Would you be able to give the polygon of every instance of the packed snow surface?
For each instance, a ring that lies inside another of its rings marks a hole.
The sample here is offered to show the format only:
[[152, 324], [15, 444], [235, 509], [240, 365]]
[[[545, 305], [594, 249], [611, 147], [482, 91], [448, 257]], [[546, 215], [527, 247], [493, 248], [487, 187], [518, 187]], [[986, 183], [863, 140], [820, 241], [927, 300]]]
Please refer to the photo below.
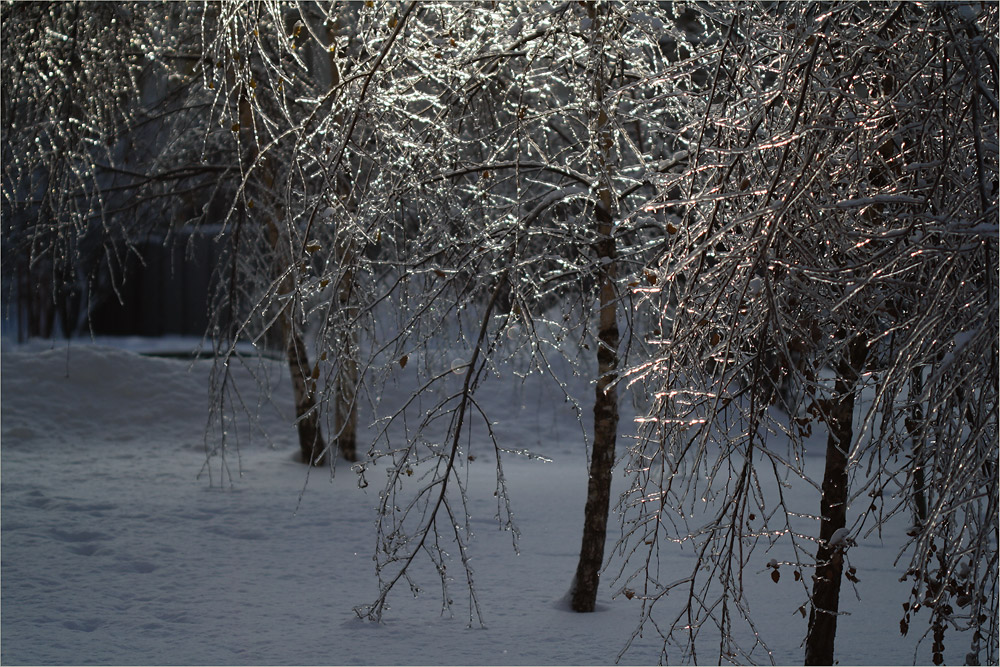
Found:
[[[469, 551], [486, 628], [470, 622], [468, 598], [457, 560], [449, 592], [455, 602], [450, 613], [442, 613], [440, 586], [430, 568], [416, 569], [420, 595], [399, 587], [381, 624], [359, 619], [352, 608], [374, 601], [378, 592], [373, 563], [375, 508], [381, 486], [373, 467], [368, 488], [360, 488], [355, 472], [342, 463], [333, 476], [296, 463], [290, 384], [286, 376], [271, 384], [273, 402], [259, 408], [262, 432], [248, 427], [230, 433], [241, 445], [227, 456], [228, 473], [217, 457], [206, 463], [210, 361], [141, 356], [162, 343], [132, 340], [106, 345], [3, 342], [2, 355], [2, 623], [0, 663], [22, 664], [613, 664], [637, 622], [640, 603], [612, 589], [617, 516], [612, 518], [608, 554], [612, 563], [603, 579], [597, 613], [578, 615], [563, 602], [577, 562], [586, 486], [586, 452], [578, 421], [560, 394], [535, 375], [520, 383], [485, 385], [478, 400], [497, 421], [497, 435], [510, 450], [530, 450], [552, 460], [507, 455], [503, 467], [520, 535], [515, 553], [512, 533], [497, 526], [496, 463], [482, 433], [473, 431], [468, 447], [483, 454], [464, 464], [474, 538]], [[840, 664], [905, 664], [930, 661], [930, 640], [914, 650], [923, 627], [902, 638], [897, 627], [906, 590], [892, 562], [904, 540], [904, 523], [861, 541], [850, 551], [861, 584], [844, 587], [836, 653]], [[759, 551], [744, 571], [745, 594], [776, 663], [801, 664], [806, 621], [800, 614], [803, 586], [788, 575], [775, 582], [770, 575], [784, 555]], [[623, 664], [656, 664], [663, 644], [648, 629], [620, 659]], [[664, 544], [660, 569], [684, 576], [693, 561], [691, 551]], [[785, 496], [809, 511], [819, 503], [814, 489], [803, 483], [787, 490]], [[706, 629], [705, 661], [715, 663], [718, 638]], [[950, 637], [948, 661], [960, 661], [965, 637]], [[257, 392], [249, 377], [235, 376], [251, 404]], [[574, 390], [584, 406], [593, 390], [582, 380]], [[807, 462], [819, 473], [823, 462], [818, 450]], [[683, 657], [672, 647], [664, 658], [677, 663]], [[406, 376], [391, 389], [406, 396]], [[616, 492], [626, 482], [619, 465]], [[283, 364], [268, 361], [279, 379]]]

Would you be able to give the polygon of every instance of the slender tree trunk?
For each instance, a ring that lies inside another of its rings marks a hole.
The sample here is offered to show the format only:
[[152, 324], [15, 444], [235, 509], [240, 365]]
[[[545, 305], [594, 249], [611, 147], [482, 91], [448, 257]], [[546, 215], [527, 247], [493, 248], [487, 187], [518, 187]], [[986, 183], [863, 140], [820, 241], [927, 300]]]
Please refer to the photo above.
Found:
[[[325, 463], [325, 446], [314, 396], [316, 378], [309, 363], [306, 347], [294, 318], [294, 305], [291, 301], [282, 306], [278, 321], [287, 356], [294, 395], [298, 435], [302, 461], [310, 465], [319, 466]], [[295, 288], [292, 276], [288, 270], [292, 261], [290, 244], [284, 243], [277, 223], [269, 214], [265, 213], [269, 245], [276, 275], [283, 276], [279, 286], [279, 294], [291, 294]], [[240, 96], [240, 133], [245, 138], [248, 165], [259, 161], [258, 149], [253, 132], [254, 123], [253, 113], [246, 90]], [[270, 193], [274, 185], [274, 174], [269, 162], [259, 165], [263, 188]], [[267, 211], [267, 206], [261, 206], [259, 210]]]
[[[604, 88], [603, 52], [592, 58], [596, 102], [599, 109], [597, 123], [598, 162], [601, 185], [598, 192], [599, 204], [595, 207], [598, 241], [596, 245], [598, 265], [599, 306], [597, 361], [598, 371], [594, 410], [594, 439], [590, 467], [581, 552], [572, 591], [572, 608], [579, 612], [591, 612], [595, 608], [600, 572], [603, 562], [619, 414], [616, 385], [618, 362], [619, 331], [617, 326], [616, 267], [616, 249], [613, 231], [611, 186], [607, 171], [611, 147], [610, 126], [603, 106]], [[602, 48], [595, 2], [586, 4], [596, 48]]]
[[[343, 313], [342, 323], [344, 328], [338, 337], [339, 347], [337, 351], [340, 367], [336, 380], [335, 428], [336, 432], [336, 446], [342, 457], [349, 461], [356, 461], [357, 405], [356, 396], [360, 378], [360, 372], [357, 323], [358, 308], [357, 304], [355, 263], [358, 250], [350, 238], [343, 238], [337, 245], [338, 258], [344, 268], [343, 282], [338, 291], [338, 305]], [[341, 80], [337, 53], [334, 48], [329, 48], [330, 90], [336, 88]], [[327, 35], [331, 45], [336, 45], [336, 34], [340, 27], [339, 20], [327, 29]], [[346, 202], [351, 194], [348, 188], [340, 187], [338, 181], [338, 189]], [[342, 124], [343, 118], [337, 120]]]
[[289, 304], [283, 312], [280, 318], [294, 391], [298, 435], [302, 461], [311, 465], [320, 466], [326, 464], [325, 445], [314, 396], [315, 378], [310, 376], [308, 355], [302, 338], [292, 322], [288, 311], [293, 307]]
[[911, 379], [910, 394], [912, 403], [911, 414], [912, 422], [908, 431], [911, 437], [913, 458], [914, 494], [916, 524], [922, 528], [925, 524], [927, 519], [927, 501], [925, 488], [924, 455], [921, 427], [924, 417], [919, 398], [923, 390], [923, 369], [920, 365], [911, 370]]
[[[619, 335], [616, 318], [615, 292], [613, 282], [615, 273], [613, 262], [601, 271], [598, 359], [598, 380], [595, 394], [594, 417], [594, 437], [585, 509], [585, 518], [580, 557], [576, 573], [572, 598], [572, 608], [579, 612], [592, 612], [595, 607], [600, 571], [603, 561], [610, 501], [612, 471], [614, 464], [617, 431], [619, 415], [616, 385], [612, 384], [616, 378]], [[600, 258], [614, 258], [614, 240], [609, 238], [600, 244], [606, 247]], [[600, 229], [610, 232], [610, 224], [601, 224]]]
[[[356, 443], [357, 415], [356, 392], [360, 378], [358, 358], [358, 335], [356, 319], [358, 312], [355, 290], [354, 251], [349, 245], [341, 251], [340, 257], [345, 267], [344, 282], [338, 293], [339, 306], [343, 313], [343, 329], [338, 336], [340, 368], [336, 380], [336, 402], [335, 413], [336, 445], [342, 457], [349, 461], [357, 461]], [[350, 244], [350, 240], [345, 240], [343, 244]]]
[[827, 403], [826, 416], [829, 430], [824, 477], [822, 485], [820, 537], [813, 583], [812, 608], [810, 614], [804, 661], [806, 665], [833, 665], [835, 640], [844, 557], [843, 545], [831, 545], [830, 540], [836, 531], [845, 527], [848, 493], [848, 455], [853, 439], [853, 421], [857, 384], [867, 356], [867, 343], [863, 336], [856, 335], [845, 348], [838, 364], [834, 395]]

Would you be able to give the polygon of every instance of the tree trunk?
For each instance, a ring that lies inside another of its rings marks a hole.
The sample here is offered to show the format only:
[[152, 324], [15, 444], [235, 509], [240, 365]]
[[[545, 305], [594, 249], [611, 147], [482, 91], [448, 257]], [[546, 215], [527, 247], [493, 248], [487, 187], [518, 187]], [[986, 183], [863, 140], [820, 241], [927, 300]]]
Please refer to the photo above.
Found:
[[291, 320], [291, 316], [288, 311], [293, 307], [289, 304], [280, 317], [294, 393], [298, 435], [302, 461], [314, 466], [325, 465], [325, 446], [314, 397], [315, 378], [311, 377], [308, 357], [303, 340]]
[[[318, 374], [312, 371], [305, 345], [294, 319], [294, 303], [290, 301], [282, 306], [278, 321], [286, 351], [293, 388], [299, 441], [302, 462], [318, 467], [325, 463], [325, 443], [323, 438], [314, 396], [315, 384]], [[275, 274], [282, 277], [279, 287], [279, 295], [292, 294], [295, 288], [293, 277], [289, 271], [291, 263], [291, 244], [286, 249], [277, 223], [270, 214], [265, 212], [269, 243]], [[249, 101], [248, 92], [244, 90], [240, 97], [240, 131], [247, 144], [247, 165], [256, 164], [260, 159], [253, 131], [254, 123], [253, 112]], [[274, 173], [266, 157], [265, 162], [259, 165], [263, 189], [270, 195], [274, 185]], [[265, 204], [258, 209], [266, 212], [269, 207]]]
[[848, 455], [853, 439], [853, 421], [857, 384], [867, 356], [867, 343], [863, 336], [857, 335], [847, 345], [838, 364], [834, 396], [826, 402], [826, 418], [829, 430], [824, 477], [822, 485], [820, 539], [817, 553], [812, 602], [806, 641], [805, 665], [833, 665], [835, 640], [844, 557], [844, 545], [831, 545], [830, 540], [836, 531], [846, 526], [846, 514], [848, 495]]
[[341, 456], [346, 460], [355, 462], [358, 458], [356, 448], [357, 414], [356, 397], [356, 390], [359, 377], [358, 364], [355, 356], [357, 345], [357, 332], [352, 328], [347, 334], [347, 339], [342, 350], [342, 361], [341, 374], [338, 378], [338, 386], [335, 416], [336, 420], [335, 427], [337, 432], [336, 444]]
[[[601, 184], [598, 191], [599, 203], [595, 207], [598, 240], [597, 245], [599, 298], [598, 347], [597, 351], [598, 371], [594, 410], [594, 439], [591, 460], [580, 557], [572, 590], [571, 608], [579, 612], [591, 612], [595, 609], [600, 570], [603, 562], [618, 422], [617, 378], [619, 334], [617, 323], [616, 270], [616, 247], [613, 235], [612, 194], [607, 169], [611, 146], [609, 122], [603, 106], [603, 53], [594, 58], [592, 74], [598, 110], [597, 124], [598, 162]], [[587, 5], [595, 47], [600, 49], [600, 29], [595, 4], [591, 1]]]
[[339, 252], [342, 266], [349, 267], [344, 274], [344, 283], [338, 292], [339, 305], [343, 312], [343, 329], [338, 337], [340, 368], [336, 380], [336, 402], [335, 413], [336, 445], [342, 457], [349, 461], [357, 461], [356, 443], [357, 415], [356, 393], [360, 377], [358, 358], [358, 336], [356, 319], [358, 312], [355, 291], [354, 253], [349, 240], [344, 240], [343, 244], [347, 247]]
[[[342, 457], [349, 461], [356, 461], [357, 404], [356, 397], [360, 376], [357, 322], [358, 308], [357, 303], [355, 262], [357, 254], [357, 248], [350, 238], [343, 238], [337, 245], [338, 260], [345, 269], [342, 284], [338, 291], [338, 304], [343, 313], [343, 329], [337, 339], [339, 343], [338, 355], [340, 368], [336, 378], [335, 411], [336, 447]], [[329, 48], [330, 90], [340, 85], [341, 79], [337, 52]], [[350, 196], [349, 186], [344, 186], [334, 173], [334, 178], [339, 195], [347, 202]], [[336, 44], [336, 34], [340, 27], [340, 20], [327, 28], [327, 35], [331, 46]], [[343, 124], [343, 117], [338, 117], [339, 124]]]
[[[572, 596], [572, 608], [579, 612], [591, 612], [595, 608], [599, 574], [603, 561], [608, 516], [610, 504], [610, 491], [615, 452], [618, 421], [618, 402], [615, 381], [618, 361], [617, 354], [619, 335], [616, 318], [617, 308], [614, 284], [615, 266], [612, 260], [600, 270], [600, 303], [598, 357], [598, 379], [595, 394], [594, 417], [594, 438], [589, 477], [581, 551]], [[611, 233], [610, 216], [605, 213], [599, 218], [607, 218], [609, 222], [602, 222], [598, 228], [604, 237], [599, 244], [601, 260], [615, 258], [615, 245]]]
[[922, 378], [923, 370], [921, 366], [915, 366], [911, 372], [910, 396], [912, 401], [911, 416], [912, 422], [907, 424], [912, 444], [915, 515], [915, 524], [921, 528], [925, 525], [927, 518], [927, 501], [925, 487], [925, 477], [924, 470], [925, 458], [922, 439], [923, 435], [921, 427], [924, 417], [922, 407], [919, 400], [923, 390], [923, 383]]

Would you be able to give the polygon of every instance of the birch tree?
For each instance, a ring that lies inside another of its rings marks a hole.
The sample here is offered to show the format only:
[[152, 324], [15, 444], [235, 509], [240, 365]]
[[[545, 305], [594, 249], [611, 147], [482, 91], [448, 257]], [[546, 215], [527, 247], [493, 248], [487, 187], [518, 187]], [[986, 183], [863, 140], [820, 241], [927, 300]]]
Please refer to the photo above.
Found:
[[[490, 256], [517, 270], [513, 274], [499, 267], [484, 273], [499, 276], [510, 285], [500, 293], [508, 303], [502, 324], [518, 324], [531, 342], [532, 356], [543, 372], [552, 373], [546, 358], [575, 338], [597, 353], [590, 473], [580, 564], [569, 596], [574, 610], [593, 611], [603, 556], [618, 417], [617, 377], [620, 357], [626, 358], [633, 344], [631, 315], [622, 305], [628, 293], [625, 285], [645, 279], [645, 258], [666, 233], [662, 222], [643, 214], [643, 201], [653, 192], [651, 181], [681, 161], [669, 147], [676, 110], [658, 83], [640, 89], [631, 85], [644, 72], [667, 73], [659, 42], [663, 21], [633, 5], [599, 7], [562, 4], [557, 7], [512, 5], [507, 11], [492, 11], [487, 23], [473, 29], [479, 35], [479, 54], [468, 62], [486, 63], [464, 90], [495, 90], [486, 115], [468, 119], [464, 132], [511, 137], [484, 155], [458, 151], [460, 161], [454, 169], [431, 179], [435, 182], [457, 181], [474, 173], [481, 177], [468, 189], [478, 193], [470, 201], [497, 202], [498, 219], [479, 211], [479, 222], [490, 241], [509, 240], [509, 251]], [[552, 297], [562, 314], [554, 341], [541, 334]], [[660, 106], [635, 103], [646, 96], [655, 97]], [[619, 326], [624, 326], [629, 346], [622, 350]], [[645, 115], [637, 119], [633, 114], [639, 107]], [[605, 41], [605, 33], [618, 38]]]
[[[444, 539], [467, 567], [468, 525], [463, 524], [462, 438], [471, 418], [491, 426], [473, 394], [508, 357], [499, 342], [509, 336], [530, 352], [530, 365], [559, 382], [547, 355], [566, 354], [567, 342], [578, 339], [599, 358], [592, 458], [598, 480], [586, 521], [594, 527], [608, 520], [598, 496], [608, 493], [617, 427], [616, 360], [635, 346], [630, 315], [622, 307], [629, 283], [645, 280], [645, 259], [666, 233], [662, 222], [642, 212], [642, 202], [654, 192], [651, 181], [678, 165], [667, 131], [660, 137], [650, 128], [665, 129], [675, 113], [661, 83], [639, 91], [628, 86], [642, 71], [665, 70], [658, 39], [664, 22], [627, 4], [607, 14], [611, 32], [628, 38], [612, 46], [603, 44], [596, 11], [568, 3], [555, 6], [408, 5], [400, 10], [375, 5], [362, 11], [359, 32], [400, 29], [373, 75], [362, 126], [379, 155], [362, 158], [369, 179], [359, 189], [358, 220], [369, 243], [364, 255], [373, 297], [358, 306], [362, 318], [373, 318], [362, 366], [369, 396], [377, 396], [376, 387], [420, 358], [421, 389], [401, 410], [378, 414], [377, 398], [371, 407], [378, 425], [376, 438], [358, 470], [363, 479], [379, 462], [388, 461], [390, 477], [381, 496], [376, 567], [381, 582], [378, 600], [357, 610], [361, 616], [379, 619], [396, 584], [408, 582], [415, 563], [425, 558], [440, 572], [444, 607], [450, 607]], [[443, 323], [453, 316], [465, 331], [459, 344], [467, 352], [441, 371], [426, 363], [436, 337], [449, 334]], [[592, 609], [605, 536], [602, 528], [587, 534], [581, 610]], [[497, 466], [498, 520], [515, 534], [501, 461], [511, 448], [493, 440]], [[414, 406], [427, 399], [416, 426], [401, 443], [393, 441], [392, 428], [406, 424]], [[464, 374], [461, 389], [433, 399], [453, 369]], [[644, 95], [660, 97], [642, 108], [647, 117], [639, 120], [629, 114]], [[469, 568], [465, 567], [470, 595], [470, 622], [479, 617]], [[401, 304], [387, 320], [384, 312], [373, 322], [380, 304]], [[623, 351], [614, 330], [623, 322], [629, 344]], [[614, 85], [615, 97], [594, 92]], [[334, 273], [319, 273], [318, 281], [334, 280]], [[626, 54], [633, 56], [633, 71], [624, 67]], [[443, 421], [443, 435], [433, 431]]]
[[[912, 508], [920, 518], [900, 556], [904, 577], [917, 579], [900, 628], [906, 634], [914, 609], [928, 607], [934, 661], [941, 661], [945, 628], [968, 629], [971, 662], [998, 650], [984, 639], [996, 622], [995, 519], [983, 521], [996, 505], [995, 471], [996, 393], [996, 318], [996, 154], [989, 147], [995, 132], [995, 45], [986, 41], [997, 14], [982, 7], [850, 4], [772, 7], [705, 6], [702, 14], [718, 38], [704, 56], [713, 73], [704, 86], [701, 125], [693, 141], [683, 200], [663, 203], [684, 206], [678, 238], [663, 254], [659, 287], [647, 292], [661, 314], [664, 336], [655, 361], [636, 368], [634, 376], [663, 387], [643, 426], [648, 437], [631, 452], [633, 487], [621, 502], [627, 517], [620, 546], [627, 559], [620, 575], [628, 593], [643, 600], [643, 628], [655, 622], [667, 650], [673, 645], [694, 662], [707, 627], [719, 632], [719, 660], [750, 662], [771, 655], [740, 583], [759, 548], [781, 548], [791, 557], [768, 564], [775, 582], [790, 567], [803, 588], [806, 664], [832, 664], [842, 579], [863, 590], [849, 548]], [[655, 558], [667, 536], [691, 544], [699, 558], [691, 573], [664, 579]], [[804, 466], [805, 441], [813, 428], [826, 428], [826, 465], [821, 479], [811, 479]], [[814, 486], [820, 501], [816, 509], [789, 507], [781, 490], [790, 478]], [[933, 393], [921, 379], [929, 367], [938, 390], [978, 406], [963, 413], [929, 407]], [[660, 624], [651, 611], [668, 592], [686, 595], [681, 613]], [[944, 369], [971, 343], [979, 359], [956, 376]], [[817, 510], [820, 526], [812, 533], [797, 517]], [[980, 379], [974, 398], [959, 377]], [[959, 473], [952, 456], [977, 461]], [[776, 405], [782, 383], [787, 390], [780, 410]]]

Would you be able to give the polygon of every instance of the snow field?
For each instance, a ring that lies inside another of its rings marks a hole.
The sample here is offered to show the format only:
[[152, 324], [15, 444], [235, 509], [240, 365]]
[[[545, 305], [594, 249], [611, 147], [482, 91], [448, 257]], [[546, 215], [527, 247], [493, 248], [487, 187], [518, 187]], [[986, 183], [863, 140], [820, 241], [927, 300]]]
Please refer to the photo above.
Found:
[[[210, 362], [152, 358], [121, 349], [86, 345], [10, 345], [2, 347], [2, 576], [2, 663], [14, 664], [611, 664], [636, 625], [639, 601], [615, 593], [611, 578], [621, 564], [613, 555], [602, 584], [599, 612], [583, 616], [570, 612], [562, 601], [576, 566], [586, 485], [586, 460], [575, 415], [559, 392], [533, 378], [521, 384], [486, 383], [477, 397], [494, 420], [502, 447], [531, 450], [552, 462], [507, 455], [503, 465], [519, 535], [519, 556], [512, 547], [512, 534], [497, 525], [496, 472], [484, 427], [474, 425], [465, 448], [477, 458], [463, 461], [473, 538], [468, 548], [486, 628], [469, 623], [469, 599], [456, 551], [449, 565], [452, 614], [441, 614], [442, 595], [435, 571], [422, 559], [413, 574], [421, 593], [414, 599], [405, 583], [395, 590], [381, 626], [358, 619], [352, 607], [372, 602], [378, 594], [373, 568], [375, 506], [383, 483], [382, 464], [367, 468], [368, 488], [359, 488], [355, 474], [342, 462], [333, 476], [296, 464], [290, 388], [275, 362], [272, 389], [275, 406], [261, 409], [261, 424], [270, 439], [241, 427], [239, 455], [230, 450], [231, 485], [213, 458], [211, 480], [203, 468]], [[909, 638], [897, 632], [906, 588], [892, 564], [906, 528], [898, 521], [878, 539], [864, 539], [848, 553], [858, 572], [857, 596], [845, 581], [837, 650], [840, 664], [901, 664], [930, 662], [929, 640], [913, 655], [921, 617], [915, 615]], [[779, 664], [800, 664], [806, 622], [796, 610], [805, 602], [803, 584], [793, 579], [791, 566], [782, 565], [780, 582], [773, 582], [766, 562], [791, 558], [782, 548], [756, 550], [744, 569], [744, 589], [761, 633]], [[651, 664], [659, 660], [661, 643], [649, 629], [622, 658], [623, 664]], [[694, 562], [690, 548], [664, 548], [660, 569], [686, 576]], [[814, 490], [799, 482], [784, 491], [791, 504], [812, 513], [819, 502]], [[719, 638], [706, 628], [699, 645], [701, 658], [712, 661]], [[574, 391], [588, 420], [592, 389], [581, 379]], [[948, 661], [960, 661], [966, 638], [950, 635]], [[389, 405], [407, 395], [405, 376], [382, 397]], [[673, 593], [660, 605], [657, 620], [667, 620], [678, 609]], [[245, 396], [256, 395], [247, 375], [234, 370]], [[619, 531], [615, 515], [609, 523], [608, 555]], [[806, 466], [818, 478], [823, 458], [811, 455]], [[620, 465], [615, 481], [617, 494], [627, 482]], [[812, 534], [809, 519], [803, 519], [802, 532]]]

